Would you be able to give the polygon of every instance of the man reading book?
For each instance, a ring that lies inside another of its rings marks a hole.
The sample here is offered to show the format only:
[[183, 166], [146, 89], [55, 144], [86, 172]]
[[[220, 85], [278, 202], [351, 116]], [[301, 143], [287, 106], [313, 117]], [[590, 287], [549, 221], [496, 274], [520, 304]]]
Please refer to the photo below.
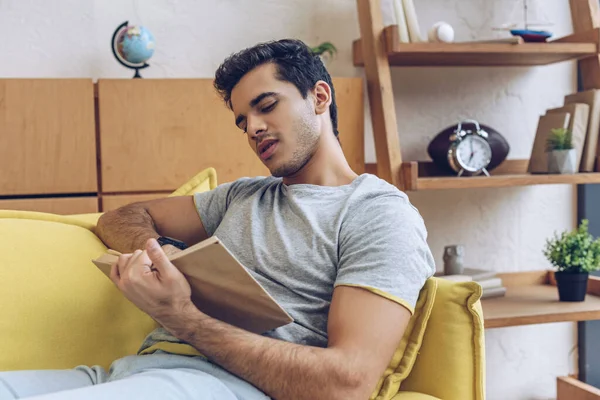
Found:
[[[0, 398], [17, 398], [36, 395], [41, 399], [287, 399], [367, 399], [374, 390], [401, 339], [425, 281], [434, 273], [434, 262], [426, 240], [427, 233], [422, 218], [403, 192], [372, 174], [357, 175], [347, 163], [338, 140], [337, 115], [334, 86], [322, 62], [303, 42], [283, 39], [248, 48], [227, 58], [216, 72], [215, 86], [232, 112], [232, 118], [249, 143], [249, 147], [271, 172], [271, 176], [245, 178], [221, 185], [209, 192], [132, 204], [104, 214], [99, 221], [96, 232], [108, 247], [124, 253], [111, 269], [111, 279], [129, 300], [157, 321], [162, 327], [149, 334], [137, 354], [114, 361], [109, 371], [84, 365], [68, 371], [27, 371], [0, 373]], [[192, 303], [188, 281], [169, 261], [166, 254], [178, 251], [173, 245], [160, 246], [156, 239], [171, 237], [191, 246], [215, 234], [280, 305], [293, 317], [294, 322], [262, 334], [252, 333], [210, 317]]]

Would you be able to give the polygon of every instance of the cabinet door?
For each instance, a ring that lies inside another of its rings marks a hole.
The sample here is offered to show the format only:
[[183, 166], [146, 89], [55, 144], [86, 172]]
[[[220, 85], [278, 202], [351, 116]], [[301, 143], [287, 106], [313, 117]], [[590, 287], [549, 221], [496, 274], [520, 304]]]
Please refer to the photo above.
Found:
[[114, 210], [123, 206], [133, 203], [137, 202], [146, 201], [167, 197], [171, 192], [166, 192], [164, 193], [140, 194], [107, 195], [103, 195], [101, 199], [103, 212]]
[[97, 181], [93, 82], [88, 79], [0, 79], [0, 195], [52, 194], [63, 193], [90, 193], [97, 192]]
[[[102, 187], [104, 192], [124, 192], [165, 191], [174, 190], [204, 168], [213, 167], [217, 170], [219, 184], [245, 176], [270, 175], [268, 170], [249, 147], [246, 136], [235, 126], [233, 114], [216, 94], [212, 79], [138, 79], [134, 80], [98, 80], [98, 91]], [[340, 138], [351, 165], [359, 173], [364, 171], [364, 136], [362, 80], [357, 78], [340, 79], [337, 100], [340, 110]]]
[[67, 198], [46, 198], [24, 199], [20, 199], [0, 200], [0, 210], [12, 210], [33, 211], [57, 214], [66, 215], [79, 214], [94, 213], [98, 212], [98, 197], [69, 197]]

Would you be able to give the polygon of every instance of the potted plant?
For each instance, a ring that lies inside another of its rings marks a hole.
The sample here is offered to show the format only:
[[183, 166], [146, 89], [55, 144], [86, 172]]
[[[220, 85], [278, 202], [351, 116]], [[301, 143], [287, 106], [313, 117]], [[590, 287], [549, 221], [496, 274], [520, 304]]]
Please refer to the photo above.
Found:
[[326, 64], [327, 60], [333, 58], [333, 56], [337, 53], [337, 49], [332, 43], [328, 42], [324, 42], [316, 46], [311, 48], [311, 49], [315, 55], [316, 54], [320, 56], [321, 60]]
[[560, 301], [584, 301], [587, 290], [587, 285], [589, 272], [600, 269], [600, 238], [596, 239], [588, 232], [588, 219], [583, 219], [578, 228], [570, 232], [564, 231], [559, 237], [556, 233], [552, 239], [547, 239], [545, 248], [543, 252], [546, 257], [557, 270], [555, 273]]
[[576, 149], [573, 148], [572, 141], [572, 133], [569, 129], [561, 128], [552, 129], [547, 141], [548, 171], [550, 173], [565, 174], [572, 174], [578, 172]]

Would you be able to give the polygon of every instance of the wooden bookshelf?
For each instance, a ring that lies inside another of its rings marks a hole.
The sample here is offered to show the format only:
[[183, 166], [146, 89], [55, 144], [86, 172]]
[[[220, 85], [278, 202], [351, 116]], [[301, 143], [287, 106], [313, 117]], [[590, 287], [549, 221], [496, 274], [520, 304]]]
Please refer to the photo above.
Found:
[[584, 302], [560, 302], [553, 271], [532, 271], [525, 272], [498, 274], [507, 290], [505, 296], [481, 300], [483, 311], [485, 328], [494, 328], [545, 323], [594, 320], [600, 319], [600, 277], [590, 276], [588, 284], [588, 294]]
[[[597, 29], [581, 34], [569, 36], [545, 43], [435, 43], [400, 43], [398, 37], [398, 29], [395, 24], [384, 28], [383, 32], [384, 52], [387, 56], [390, 66], [529, 66], [546, 65], [563, 61], [578, 60], [598, 55], [598, 41], [599, 33]], [[364, 66], [362, 39], [353, 41], [353, 61], [355, 66]]]
[[465, 176], [459, 177], [447, 171], [440, 170], [433, 162], [418, 162], [414, 161], [402, 163], [400, 168], [401, 180], [400, 190], [408, 191], [451, 189], [486, 188], [555, 184], [585, 184], [600, 183], [600, 173], [552, 174], [531, 174], [526, 172], [528, 160], [506, 160], [498, 167], [490, 172], [490, 178], [484, 175], [476, 176]]

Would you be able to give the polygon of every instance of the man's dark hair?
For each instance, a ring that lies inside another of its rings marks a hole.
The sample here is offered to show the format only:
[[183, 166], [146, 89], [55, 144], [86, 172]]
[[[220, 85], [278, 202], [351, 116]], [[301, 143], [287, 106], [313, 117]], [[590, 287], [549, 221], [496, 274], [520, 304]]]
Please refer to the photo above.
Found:
[[229, 56], [218, 68], [215, 75], [214, 86], [230, 109], [231, 107], [231, 93], [233, 89], [246, 73], [263, 64], [272, 63], [276, 65], [277, 71], [277, 79], [289, 82], [296, 86], [303, 98], [307, 97], [308, 93], [320, 79], [324, 81], [331, 87], [332, 101], [329, 108], [331, 121], [334, 134], [338, 137], [337, 120], [337, 109], [333, 84], [330, 76], [319, 56], [314, 53], [306, 44], [299, 40], [291, 39], [281, 40], [262, 43]]

